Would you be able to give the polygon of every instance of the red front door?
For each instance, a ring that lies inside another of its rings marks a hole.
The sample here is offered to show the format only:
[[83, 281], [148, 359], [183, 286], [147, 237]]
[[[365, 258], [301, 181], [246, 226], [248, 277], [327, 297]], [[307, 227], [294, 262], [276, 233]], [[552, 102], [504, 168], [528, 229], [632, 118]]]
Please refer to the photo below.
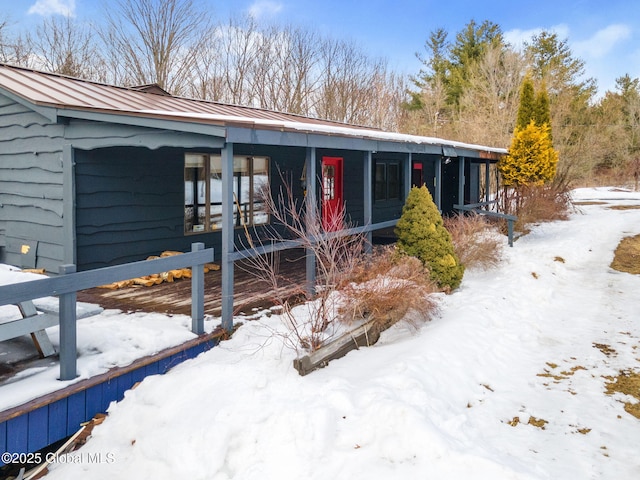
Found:
[[343, 158], [337, 157], [322, 157], [322, 226], [325, 231], [336, 231], [343, 228], [344, 211], [343, 194]]

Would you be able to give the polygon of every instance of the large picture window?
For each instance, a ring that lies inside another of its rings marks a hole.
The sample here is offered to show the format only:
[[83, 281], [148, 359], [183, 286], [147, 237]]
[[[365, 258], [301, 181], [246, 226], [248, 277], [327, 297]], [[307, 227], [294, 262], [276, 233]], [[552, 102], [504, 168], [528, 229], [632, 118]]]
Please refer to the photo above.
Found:
[[392, 163], [380, 161], [375, 163], [374, 188], [374, 197], [376, 201], [395, 200], [401, 200], [400, 175], [400, 167], [398, 163], [392, 162]]
[[[190, 153], [185, 155], [184, 183], [185, 187], [185, 233], [197, 233], [214, 231], [222, 228], [222, 160], [220, 155], [198, 154]], [[234, 156], [233, 194], [234, 198], [233, 213], [235, 226], [266, 224], [270, 220], [263, 201], [265, 190], [269, 188], [269, 157]]]

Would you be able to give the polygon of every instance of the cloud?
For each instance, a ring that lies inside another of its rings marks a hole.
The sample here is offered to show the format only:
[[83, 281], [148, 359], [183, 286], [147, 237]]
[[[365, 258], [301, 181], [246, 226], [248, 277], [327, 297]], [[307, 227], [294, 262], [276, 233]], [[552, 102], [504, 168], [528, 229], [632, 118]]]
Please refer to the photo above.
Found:
[[631, 28], [623, 24], [613, 24], [596, 32], [593, 36], [583, 41], [574, 42], [573, 46], [576, 53], [582, 56], [593, 58], [603, 58], [619, 43], [631, 37]]
[[569, 27], [565, 24], [560, 24], [549, 27], [542, 27], [526, 30], [515, 29], [504, 32], [504, 39], [516, 49], [521, 49], [525, 42], [530, 42], [534, 36], [539, 34], [544, 31], [555, 33], [561, 41], [566, 39], [569, 35]]
[[37, 0], [30, 8], [28, 11], [29, 14], [35, 14], [43, 16], [56, 15], [61, 15], [69, 17], [75, 16], [75, 0]]
[[269, 0], [258, 0], [250, 6], [248, 10], [250, 16], [256, 19], [258, 18], [274, 16], [281, 11], [283, 7], [282, 3]]

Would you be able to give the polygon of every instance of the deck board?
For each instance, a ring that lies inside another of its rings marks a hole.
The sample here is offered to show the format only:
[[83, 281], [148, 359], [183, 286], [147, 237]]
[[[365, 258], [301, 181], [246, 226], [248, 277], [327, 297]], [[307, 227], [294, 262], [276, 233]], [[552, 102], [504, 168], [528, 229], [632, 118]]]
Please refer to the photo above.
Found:
[[[170, 283], [164, 283], [150, 287], [134, 286], [113, 290], [102, 288], [94, 288], [76, 293], [78, 301], [97, 304], [106, 309], [119, 309], [125, 311], [141, 311], [191, 315], [191, 281], [187, 279], [180, 279]], [[272, 287], [252, 273], [247, 265], [237, 262], [234, 269], [234, 314], [250, 314], [254, 308], [268, 308], [274, 305], [274, 293]], [[294, 293], [304, 284], [306, 277], [304, 252], [299, 249], [281, 253], [280, 270], [283, 281], [282, 291]], [[206, 315], [221, 316], [221, 294], [222, 272], [218, 270], [205, 273], [205, 288], [204, 311]]]

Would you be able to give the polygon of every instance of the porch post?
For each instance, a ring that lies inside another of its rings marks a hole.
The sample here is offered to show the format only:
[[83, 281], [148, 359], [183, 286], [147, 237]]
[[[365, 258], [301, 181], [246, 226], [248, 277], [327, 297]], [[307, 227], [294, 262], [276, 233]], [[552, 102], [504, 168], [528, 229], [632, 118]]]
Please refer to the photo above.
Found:
[[[305, 159], [306, 173], [306, 196], [305, 200], [307, 221], [320, 222], [316, 200], [316, 178], [317, 174], [316, 167], [316, 147], [307, 147]], [[306, 289], [308, 294], [313, 296], [315, 292], [316, 276], [316, 259], [314, 250], [307, 248], [306, 255]]]
[[[77, 375], [77, 345], [76, 302], [77, 294], [76, 291], [59, 295], [59, 349], [60, 375], [59, 380], [64, 381], [75, 379]], [[59, 265], [59, 275], [71, 274], [76, 272], [76, 266], [72, 264]]]
[[[485, 165], [485, 201], [488, 202], [490, 201], [490, 164], [489, 160], [486, 160]], [[488, 205], [486, 209], [489, 209]]]
[[441, 198], [442, 171], [442, 157], [440, 156], [436, 159], [435, 172], [435, 203], [438, 209], [442, 213]]
[[233, 143], [226, 143], [221, 152], [222, 172], [222, 243], [221, 247], [222, 279], [222, 328], [229, 332], [233, 330], [233, 306], [234, 284], [234, 262], [229, 258], [230, 254], [234, 252], [234, 232], [233, 209], [234, 202], [233, 195], [233, 182], [234, 178], [233, 157]]
[[406, 199], [411, 189], [412, 171], [412, 154], [410, 151], [407, 156], [403, 164], [403, 173], [404, 195], [404, 199]]
[[76, 224], [75, 205], [76, 201], [75, 186], [75, 168], [74, 151], [71, 144], [63, 144], [62, 160], [63, 166], [63, 231], [64, 245], [63, 250], [64, 262], [67, 264], [76, 264]]
[[464, 194], [465, 178], [464, 174], [465, 170], [465, 157], [459, 156], [459, 173], [458, 196], [458, 205], [465, 205], [464, 198]]
[[[363, 224], [367, 226], [372, 224], [372, 205], [373, 201], [372, 188], [372, 173], [373, 167], [372, 154], [371, 150], [364, 153], [363, 176], [364, 213]], [[365, 253], [370, 254], [372, 251], [372, 241], [373, 235], [371, 231], [366, 233], [366, 238]]]
[[[192, 266], [192, 283], [191, 281], [192, 299], [191, 313], [192, 319], [192, 332], [198, 335], [204, 334], [204, 265], [202, 264]], [[201, 242], [192, 243], [192, 252], [202, 251], [205, 247], [205, 244]]]

